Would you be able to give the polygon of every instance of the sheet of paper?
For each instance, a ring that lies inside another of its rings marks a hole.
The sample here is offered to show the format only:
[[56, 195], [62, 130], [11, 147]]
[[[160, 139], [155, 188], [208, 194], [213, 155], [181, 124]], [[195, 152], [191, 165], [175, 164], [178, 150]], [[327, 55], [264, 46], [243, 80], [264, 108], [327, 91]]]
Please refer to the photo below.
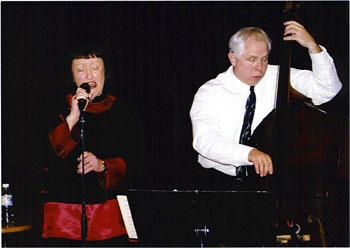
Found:
[[138, 238], [135, 226], [133, 220], [129, 204], [128, 200], [126, 195], [117, 195], [117, 199], [120, 207], [124, 223], [125, 224], [129, 239], [134, 241], [138, 239]]

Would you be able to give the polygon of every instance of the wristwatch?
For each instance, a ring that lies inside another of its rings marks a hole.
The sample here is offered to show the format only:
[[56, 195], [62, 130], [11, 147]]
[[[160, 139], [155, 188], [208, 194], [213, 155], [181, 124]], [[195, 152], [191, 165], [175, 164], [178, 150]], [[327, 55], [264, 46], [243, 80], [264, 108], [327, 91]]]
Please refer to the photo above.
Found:
[[101, 160], [101, 164], [102, 163], [104, 168], [101, 172], [101, 173], [106, 171], [107, 170], [106, 166], [105, 161]]

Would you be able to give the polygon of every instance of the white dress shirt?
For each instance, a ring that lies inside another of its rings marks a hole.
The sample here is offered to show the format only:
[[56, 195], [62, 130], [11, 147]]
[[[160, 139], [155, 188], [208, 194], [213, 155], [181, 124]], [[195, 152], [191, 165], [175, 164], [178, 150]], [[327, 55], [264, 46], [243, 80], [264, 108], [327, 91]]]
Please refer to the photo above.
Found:
[[[244, 165], [253, 165], [248, 160], [248, 154], [254, 147], [239, 144], [240, 134], [244, 118], [246, 101], [250, 93], [250, 86], [242, 82], [234, 75], [232, 65], [226, 71], [220, 74], [214, 79], [210, 80], [200, 87], [195, 96], [190, 112], [193, 131], [193, 147], [199, 153], [198, 162], [205, 168], [214, 168], [226, 174], [236, 176], [236, 167]], [[337, 74], [333, 60], [327, 52], [325, 48], [321, 47], [323, 51], [317, 54], [310, 54], [312, 62], [312, 71], [306, 70], [291, 69], [291, 85], [298, 91], [311, 99], [315, 105], [319, 105], [329, 101], [339, 92], [342, 86]], [[266, 73], [259, 83], [255, 87], [256, 101], [256, 105], [254, 117], [252, 124], [252, 134], [255, 129], [262, 121], [275, 107], [275, 102], [279, 67], [275, 65], [268, 65]]]

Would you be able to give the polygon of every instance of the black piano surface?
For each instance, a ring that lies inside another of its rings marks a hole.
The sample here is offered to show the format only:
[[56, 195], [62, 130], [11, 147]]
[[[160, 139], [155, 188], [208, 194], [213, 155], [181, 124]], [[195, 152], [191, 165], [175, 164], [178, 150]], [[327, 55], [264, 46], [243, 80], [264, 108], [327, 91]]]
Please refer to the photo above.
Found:
[[146, 246], [150, 247], [161, 246], [193, 247], [206, 246], [274, 246], [274, 241], [270, 193], [263, 191], [217, 191], [195, 190], [134, 190], [129, 190], [127, 195], [133, 219], [138, 236], [138, 246]]

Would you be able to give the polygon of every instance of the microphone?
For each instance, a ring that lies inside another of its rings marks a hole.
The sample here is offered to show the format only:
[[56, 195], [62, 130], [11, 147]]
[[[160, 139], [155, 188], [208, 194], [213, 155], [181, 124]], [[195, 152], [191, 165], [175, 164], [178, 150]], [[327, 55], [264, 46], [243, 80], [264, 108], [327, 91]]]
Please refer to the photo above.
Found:
[[[80, 112], [82, 112], [86, 104], [86, 101], [88, 100], [84, 99], [79, 99], [78, 102], [78, 104]], [[83, 89], [88, 93], [90, 93], [90, 87], [88, 83], [84, 83], [79, 86], [79, 87]]]

